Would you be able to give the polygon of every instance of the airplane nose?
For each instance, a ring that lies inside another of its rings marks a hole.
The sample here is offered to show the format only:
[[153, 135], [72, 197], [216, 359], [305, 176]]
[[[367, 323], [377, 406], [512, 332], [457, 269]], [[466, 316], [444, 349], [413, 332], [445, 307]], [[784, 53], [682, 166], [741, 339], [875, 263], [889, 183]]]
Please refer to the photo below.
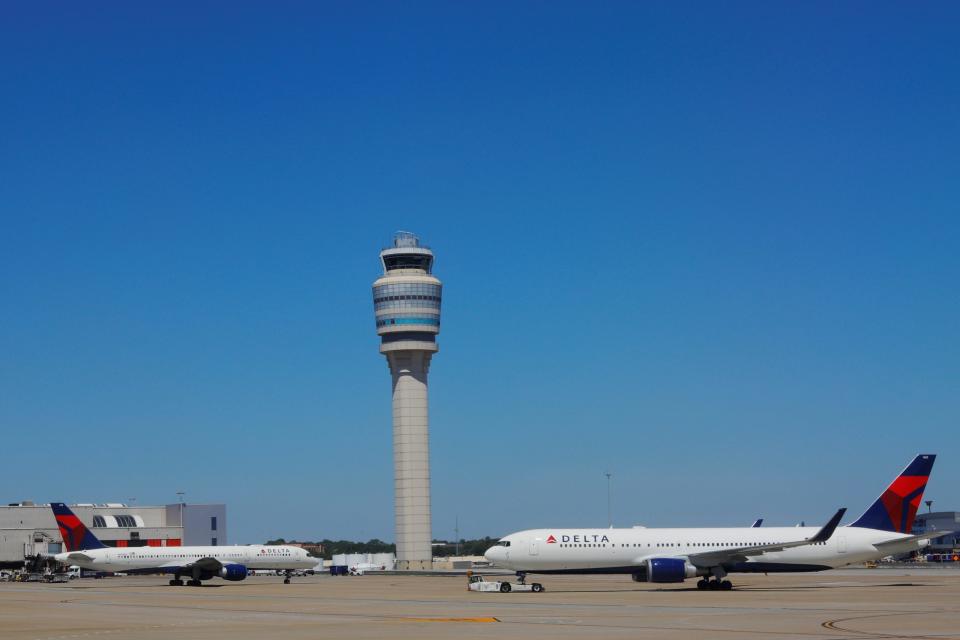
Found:
[[503, 548], [498, 546], [492, 546], [485, 552], [484, 556], [489, 563], [494, 564], [503, 559]]

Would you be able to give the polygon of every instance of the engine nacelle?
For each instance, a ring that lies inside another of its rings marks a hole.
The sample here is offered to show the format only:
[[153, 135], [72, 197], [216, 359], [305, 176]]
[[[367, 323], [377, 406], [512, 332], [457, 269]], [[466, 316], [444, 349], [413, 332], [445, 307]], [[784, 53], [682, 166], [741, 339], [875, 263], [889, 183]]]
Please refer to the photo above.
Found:
[[683, 559], [673, 558], [653, 558], [646, 561], [646, 579], [648, 582], [661, 583], [671, 583], [682, 582], [687, 578], [694, 578], [697, 574], [697, 569]]
[[226, 564], [221, 567], [219, 574], [220, 577], [226, 580], [233, 581], [240, 581], [245, 579], [248, 574], [248, 570], [245, 565], [235, 564]]

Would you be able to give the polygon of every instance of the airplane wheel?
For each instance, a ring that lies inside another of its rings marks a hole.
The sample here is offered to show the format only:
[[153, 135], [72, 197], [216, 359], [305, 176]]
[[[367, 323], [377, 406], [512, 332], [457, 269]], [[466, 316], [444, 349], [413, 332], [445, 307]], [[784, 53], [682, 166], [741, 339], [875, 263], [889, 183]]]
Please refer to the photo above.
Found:
[[720, 584], [720, 588], [723, 590], [731, 590], [733, 585], [731, 581], [727, 580], [723, 580]]
[[511, 585], [508, 583], [502, 583], [500, 587], [500, 591], [504, 593], [509, 593], [511, 590]]
[[290, 578], [285, 578], [284, 580], [284, 584], [290, 584], [291, 582]]
[[708, 589], [711, 590], [718, 590], [720, 587], [720, 582], [716, 580], [710, 580], [712, 581], [708, 581]]
[[190, 580], [187, 584], [190, 586], [198, 587], [202, 585], [200, 580]]
[[532, 587], [532, 591], [538, 593], [544, 591], [543, 586], [539, 583], [533, 583]]
[[700, 579], [697, 583], [697, 588], [700, 590], [706, 590], [708, 587], [708, 581], [704, 579]]

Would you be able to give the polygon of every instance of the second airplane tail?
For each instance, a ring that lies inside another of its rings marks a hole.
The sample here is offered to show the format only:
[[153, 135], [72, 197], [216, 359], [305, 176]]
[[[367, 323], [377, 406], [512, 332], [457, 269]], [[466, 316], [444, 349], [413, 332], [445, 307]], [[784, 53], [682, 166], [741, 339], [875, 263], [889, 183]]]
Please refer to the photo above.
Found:
[[105, 548], [104, 544], [85, 526], [65, 503], [50, 503], [67, 552]]
[[849, 526], [910, 534], [919, 505], [936, 457], [934, 454], [921, 454], [916, 457], [859, 519]]

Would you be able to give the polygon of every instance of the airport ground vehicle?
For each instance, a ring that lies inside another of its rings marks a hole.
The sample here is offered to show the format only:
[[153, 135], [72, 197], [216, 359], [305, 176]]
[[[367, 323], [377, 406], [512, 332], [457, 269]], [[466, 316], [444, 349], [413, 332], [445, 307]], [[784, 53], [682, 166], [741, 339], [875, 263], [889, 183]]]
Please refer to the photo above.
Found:
[[487, 580], [481, 575], [468, 574], [468, 590], [480, 592], [499, 592], [503, 593], [516, 592], [533, 592], [538, 593], [544, 591], [543, 586], [539, 583], [526, 584], [521, 575], [517, 583]]

